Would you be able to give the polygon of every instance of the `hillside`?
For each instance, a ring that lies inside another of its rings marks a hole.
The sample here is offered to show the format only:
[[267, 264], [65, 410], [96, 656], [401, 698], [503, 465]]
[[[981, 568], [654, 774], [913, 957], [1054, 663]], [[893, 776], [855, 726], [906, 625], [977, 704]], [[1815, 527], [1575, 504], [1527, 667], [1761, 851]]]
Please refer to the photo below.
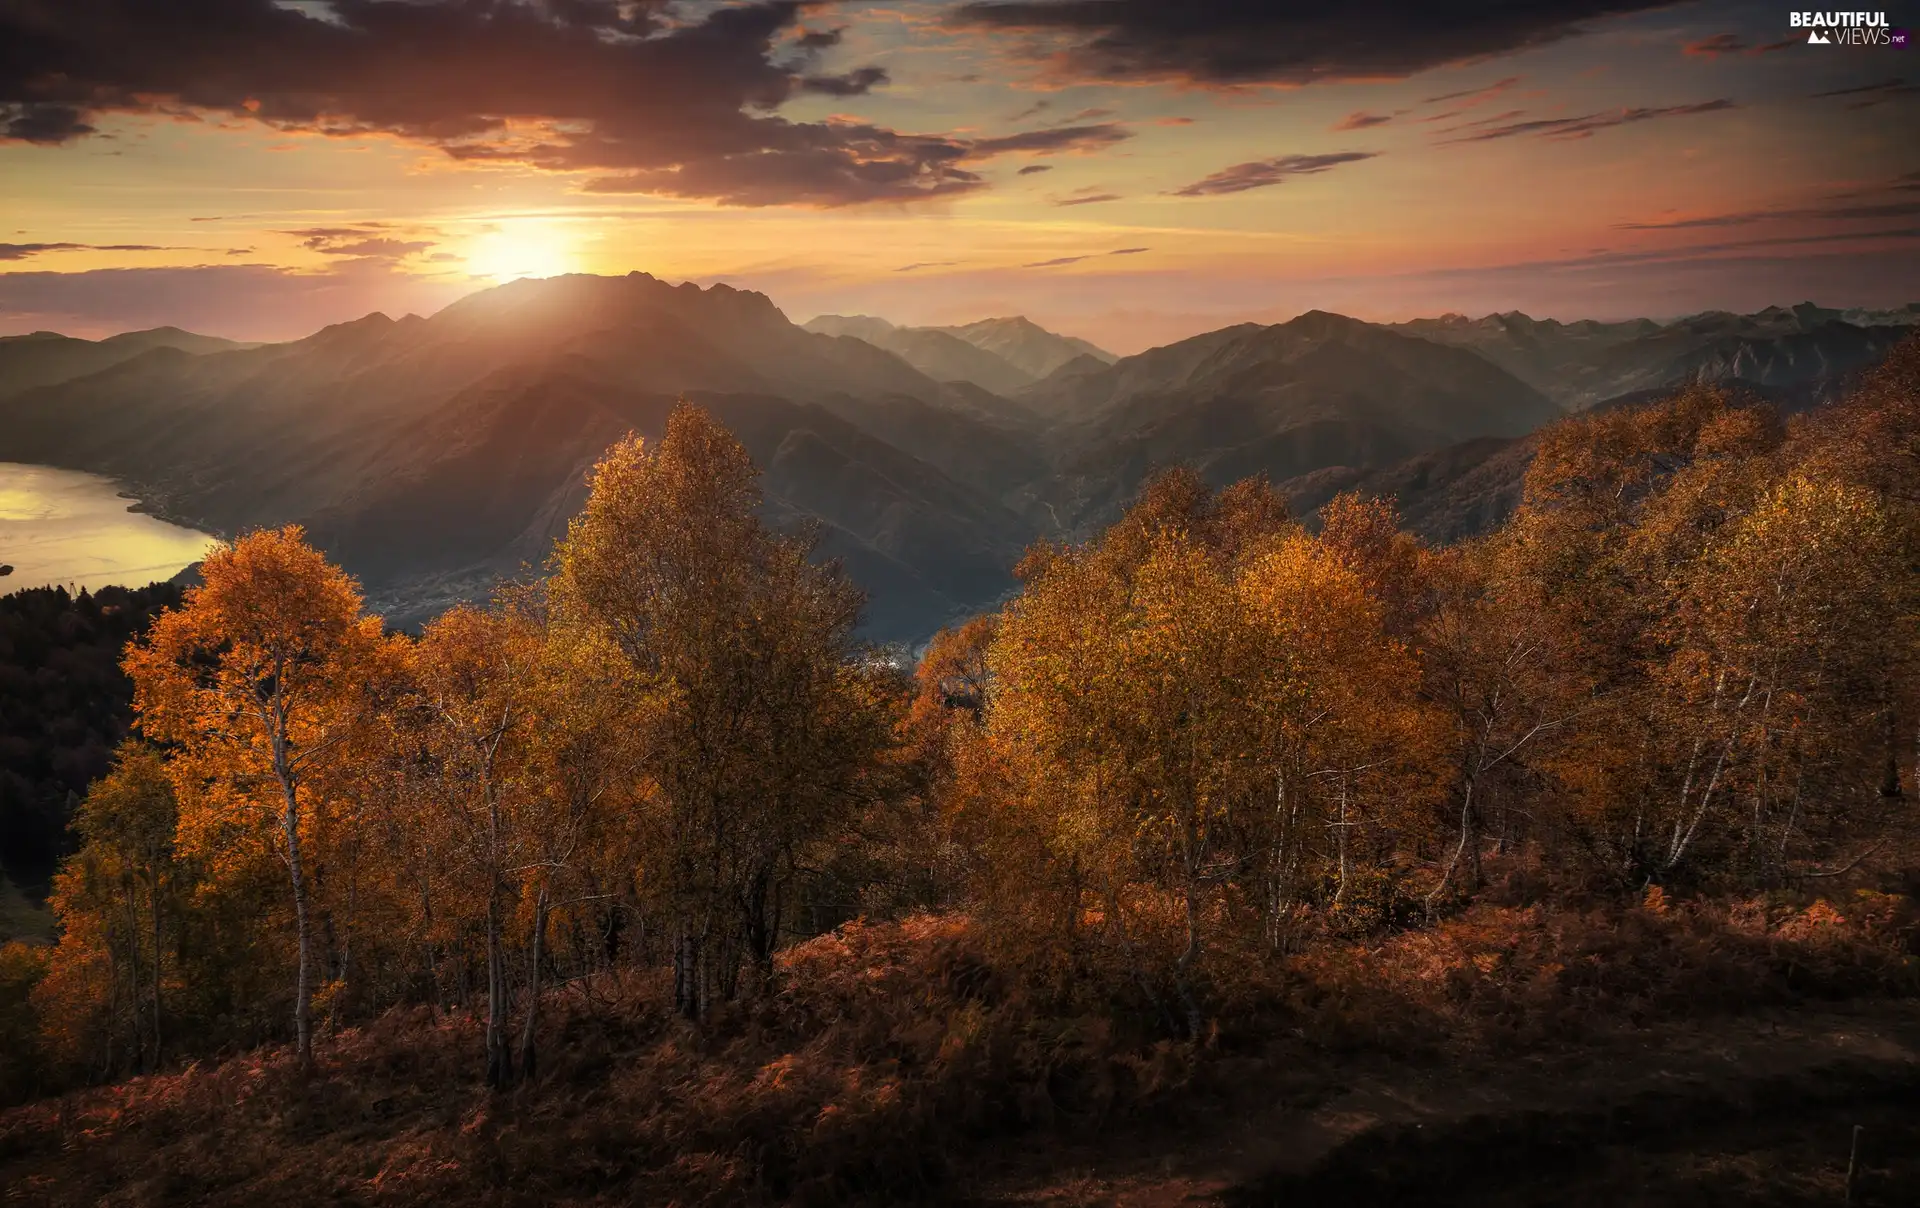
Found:
[[1278, 326], [1239, 325], [1121, 359], [1014, 317], [943, 329], [898, 327], [879, 318], [826, 316], [797, 327], [765, 296], [721, 286], [706, 290], [635, 275], [522, 281], [474, 294], [429, 318], [370, 315], [289, 343], [249, 347], [163, 328], [95, 342], [44, 334], [0, 340], [0, 457], [115, 475], [161, 514], [221, 534], [292, 521], [304, 522], [396, 622], [416, 623], [542, 560], [582, 497], [584, 472], [597, 452], [630, 428], [654, 436], [673, 398], [695, 396], [738, 432], [766, 472], [768, 516], [819, 530], [822, 554], [843, 559], [871, 596], [866, 632], [882, 640], [920, 641], [941, 624], [990, 606], [1013, 587], [1011, 568], [1034, 538], [1081, 534], [1108, 521], [1155, 467], [1191, 463], [1214, 486], [1263, 473], [1306, 512], [1345, 488], [1395, 496], [1416, 531], [1443, 542], [1482, 530], [1515, 500], [1526, 454], [1492, 452], [1573, 408], [1603, 407], [1700, 379], [1746, 382], [1790, 410], [1821, 402], [1904, 335], [1909, 312], [1857, 313], [1802, 306], [1742, 316], [1714, 313], [1674, 322], [1562, 323], [1511, 313], [1471, 321], [1457, 316], [1386, 327], [1315, 311]]
[[867, 317], [820, 316], [803, 325], [808, 331], [826, 335], [851, 337], [891, 352], [934, 380], [943, 382], [964, 381], [1000, 395], [1011, 395], [1036, 381], [1035, 376], [994, 352], [945, 331], [928, 328], [898, 328], [882, 319]]
[[967, 325], [931, 329], [953, 335], [1010, 363], [1034, 379], [1043, 379], [1077, 357], [1087, 356], [1110, 363], [1117, 358], [1087, 341], [1050, 332], [1022, 316], [981, 320]]
[[1473, 353], [1431, 343], [1339, 316], [1314, 311], [1281, 326], [1239, 326], [1130, 357], [1100, 371], [1077, 372], [1056, 382], [1036, 405], [1056, 421], [1047, 436], [1061, 457], [1062, 473], [1047, 497], [1068, 525], [1104, 523], [1155, 466], [1190, 463], [1215, 485], [1258, 474], [1278, 483], [1328, 467], [1375, 468], [1471, 437], [1523, 435], [1560, 414], [1549, 401], [1517, 379]]
[[[880, 491], [897, 463], [815, 405], [740, 393], [675, 403], [657, 440], [615, 439], [540, 583], [408, 633], [383, 627], [349, 577], [296, 528], [251, 532], [205, 557], [199, 589], [155, 617], [122, 662], [135, 726], [73, 808], [72, 845], [48, 896], [53, 942], [0, 944], [0, 1174], [10, 1200], [36, 1204], [1240, 1204], [1260, 1202], [1904, 1205], [1919, 1174], [1911, 1100], [1920, 1080], [1920, 797], [1902, 737], [1920, 667], [1913, 626], [1920, 342], [1908, 342], [1843, 400], [1782, 426], [1716, 389], [1610, 408], [1543, 434], [1454, 443], [1426, 457], [1423, 489], [1500, 476], [1535, 441], [1550, 461], [1488, 558], [1428, 547], [1379, 506], [1350, 500], [1305, 530], [1258, 476], [1215, 491], [1191, 468], [1157, 474], [1113, 525], [1029, 559], [1004, 605], [936, 638], [911, 671], [874, 656], [855, 631], [858, 588], [766, 522], [768, 487], [819, 515]], [[1364, 355], [1376, 368], [1358, 405], [1482, 425], [1498, 370], [1466, 353], [1322, 315], [1184, 350], [1190, 379], [1226, 371], [1284, 395], [1307, 368]], [[537, 380], [529, 392], [478, 393], [423, 426], [502, 441], [447, 460], [486, 471], [562, 416], [645, 425], [652, 399]], [[490, 495], [457, 475], [395, 502], [384, 528], [446, 502], [484, 512]]]
[[[761, 295], [667, 284], [638, 276], [524, 282], [476, 295], [428, 319], [374, 315], [289, 344], [200, 355], [156, 347], [102, 371], [16, 394], [4, 403], [0, 458], [88, 469], [125, 479], [163, 513], [220, 533], [299, 519], [346, 562], [398, 621], [418, 620], [543, 556], [581, 496], [585, 468], [626, 429], [654, 432], [675, 397], [697, 394], [738, 430], [768, 470], [769, 505], [777, 515], [822, 524], [825, 553], [849, 560], [873, 594], [869, 628], [879, 638], [914, 637], [933, 619], [979, 609], [1005, 590], [1029, 529], [990, 492], [955, 481], [935, 460], [972, 467], [979, 451], [1006, 446], [1012, 403], [934, 382], [896, 357], [858, 341], [804, 333]], [[868, 416], [882, 405], [889, 440], [870, 435], [843, 416]]]
[[248, 345], [165, 327], [150, 330], [130, 332], [97, 341], [78, 339], [46, 331], [25, 335], [0, 337], [0, 398], [37, 387], [95, 373], [158, 348], [169, 348], [197, 355], [242, 348]]
[[1848, 376], [1873, 365], [1920, 320], [1920, 305], [1894, 311], [1842, 311], [1803, 303], [1793, 307], [1771, 307], [1751, 315], [1711, 311], [1662, 324], [1646, 318], [1616, 323], [1539, 321], [1517, 311], [1471, 319], [1457, 314], [1399, 324], [1396, 329], [1435, 342], [1471, 349], [1551, 397], [1567, 410], [1581, 410], [1623, 395], [1669, 387], [1688, 380], [1731, 381], [1802, 395], [1813, 401], [1836, 394]]
[[[1432, 963], [1473, 993], [1448, 1000], [1420, 982], [1418, 936], [1347, 948], [1308, 964], [1297, 999], [1224, 1026], [1217, 1046], [1156, 1045], [1095, 1019], [1037, 1012], [963, 918], [848, 927], [782, 955], [779, 996], [753, 1001], [703, 1032], [673, 1018], [653, 986], [607, 979], [592, 996], [555, 995], [552, 1027], [569, 1039], [538, 1083], [495, 1096], [470, 1073], [480, 1022], [468, 1011], [400, 1010], [327, 1039], [311, 1079], [278, 1047], [0, 1112], [0, 1171], [15, 1202], [54, 1208], [119, 1202], [245, 1205], [543, 1203], [1237, 1205], [1297, 1198], [1363, 1203], [1642, 1205], [1839, 1203], [1845, 1194], [1851, 1129], [1870, 1131], [1852, 1198], [1862, 1208], [1897, 1208], [1920, 1177], [1920, 1136], [1909, 1104], [1920, 1084], [1920, 1007], [1902, 994], [1795, 1002], [1790, 980], [1824, 993], [1853, 949], [1778, 940], [1758, 962], [1734, 949], [1667, 949], [1676, 928], [1638, 912], [1543, 920], [1577, 934], [1568, 948], [1521, 955], [1489, 977], [1473, 970], [1477, 944], [1536, 940], [1522, 911], [1484, 912], [1443, 930]], [[1646, 986], [1663, 1001], [1652, 1011], [1616, 989], [1585, 1003], [1528, 986], [1549, 959], [1630, 961], [1642, 953], [1604, 946], [1608, 924], [1638, 931], [1650, 957]], [[1745, 1005], [1684, 993], [1718, 979], [1756, 997]]]

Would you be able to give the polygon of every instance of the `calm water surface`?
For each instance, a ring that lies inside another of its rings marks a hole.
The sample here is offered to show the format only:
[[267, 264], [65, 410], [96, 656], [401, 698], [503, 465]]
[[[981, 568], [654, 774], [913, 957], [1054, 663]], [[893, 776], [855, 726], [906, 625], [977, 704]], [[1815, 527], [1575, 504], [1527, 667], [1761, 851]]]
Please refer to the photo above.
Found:
[[0, 462], [0, 564], [12, 564], [13, 574], [0, 579], [0, 594], [54, 584], [93, 589], [110, 585], [139, 586], [166, 579], [199, 559], [217, 542], [212, 536], [126, 510], [133, 501], [118, 496], [119, 485], [98, 475], [40, 466]]

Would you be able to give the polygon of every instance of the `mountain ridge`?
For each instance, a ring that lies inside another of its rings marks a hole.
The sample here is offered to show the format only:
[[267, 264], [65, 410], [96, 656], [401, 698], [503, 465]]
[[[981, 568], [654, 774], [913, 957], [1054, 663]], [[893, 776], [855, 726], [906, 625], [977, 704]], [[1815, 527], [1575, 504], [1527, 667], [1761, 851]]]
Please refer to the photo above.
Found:
[[964, 380], [1004, 396], [1016, 396], [1070, 362], [1087, 358], [1111, 364], [1117, 357], [1085, 340], [1054, 333], [1022, 316], [987, 319], [964, 325], [943, 327], [903, 327], [874, 316], [820, 315], [802, 325], [805, 331], [857, 339], [892, 352], [937, 380]]
[[[608, 444], [630, 430], [656, 436], [676, 399], [696, 400], [734, 430], [762, 467], [768, 517], [819, 534], [821, 556], [839, 558], [871, 594], [867, 632], [876, 639], [918, 641], [938, 625], [993, 605], [1014, 587], [1012, 568], [1032, 539], [1074, 539], [1107, 522], [1156, 468], [1185, 462], [1215, 484], [1265, 474], [1305, 513], [1343, 489], [1396, 495], [1412, 529], [1438, 542], [1473, 535], [1512, 508], [1534, 431], [1572, 409], [1624, 405], [1692, 380], [1736, 381], [1789, 409], [1816, 405], [1913, 327], [1848, 323], [1847, 318], [1920, 316], [1920, 306], [1870, 315], [1802, 304], [1741, 316], [1713, 311], [1666, 323], [1535, 320], [1517, 312], [1386, 325], [1313, 310], [1278, 325], [1238, 324], [1123, 358], [1085, 351], [1025, 320], [987, 320], [953, 329], [905, 329], [869, 316], [824, 316], [797, 326], [764, 294], [677, 284], [640, 274], [522, 281], [479, 292], [431, 316], [370, 314], [282, 344], [248, 346], [166, 329], [81, 342], [51, 332], [0, 340], [0, 392], [0, 457], [114, 475], [157, 514], [220, 533], [297, 521], [364, 583], [371, 599], [396, 622], [413, 624], [541, 561], [584, 495], [584, 474]], [[986, 342], [1033, 329], [1067, 357], [1039, 378], [953, 333], [966, 330]], [[927, 348], [943, 349], [1027, 384], [1008, 391], [926, 372]], [[905, 355], [874, 343], [915, 331]]]

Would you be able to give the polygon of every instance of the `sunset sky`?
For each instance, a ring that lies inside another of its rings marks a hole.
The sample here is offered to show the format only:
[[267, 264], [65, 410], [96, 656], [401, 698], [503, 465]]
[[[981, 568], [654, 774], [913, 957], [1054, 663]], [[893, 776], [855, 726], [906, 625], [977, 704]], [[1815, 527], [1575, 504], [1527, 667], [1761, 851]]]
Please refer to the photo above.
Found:
[[[1920, 300], [1920, 50], [1806, 43], [1784, 4], [1361, 0], [1326, 5], [1222, 0], [911, 0], [731, 3], [685, 0], [0, 0], [0, 334], [49, 329], [90, 336], [164, 324], [244, 339], [287, 339], [374, 310], [428, 313], [463, 293], [522, 274], [630, 272], [763, 289], [797, 322], [821, 313], [868, 313], [919, 324], [1019, 313], [1125, 353], [1240, 320], [1277, 321], [1316, 307], [1383, 321], [1451, 311], [1607, 318], [1798, 302], [1880, 306]], [[1886, 12], [1891, 26], [1920, 26], [1915, 8]]]

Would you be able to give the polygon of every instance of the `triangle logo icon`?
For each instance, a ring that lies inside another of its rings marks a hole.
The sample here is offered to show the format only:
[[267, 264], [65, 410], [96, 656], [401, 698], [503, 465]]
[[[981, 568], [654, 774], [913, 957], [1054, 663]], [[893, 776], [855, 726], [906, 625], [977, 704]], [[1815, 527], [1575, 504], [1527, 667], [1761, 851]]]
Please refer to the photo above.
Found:
[[1816, 29], [1810, 33], [1808, 40], [1808, 44], [1830, 44], [1830, 39], [1819, 30]]

